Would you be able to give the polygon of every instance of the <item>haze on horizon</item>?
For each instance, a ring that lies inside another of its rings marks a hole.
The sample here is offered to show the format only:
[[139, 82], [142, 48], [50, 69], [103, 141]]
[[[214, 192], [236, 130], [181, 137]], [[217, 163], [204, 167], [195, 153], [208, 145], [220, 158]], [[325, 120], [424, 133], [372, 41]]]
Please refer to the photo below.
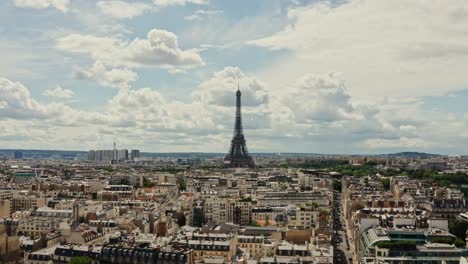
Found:
[[239, 82], [242, 93], [244, 130], [250, 152], [359, 153], [367, 154], [412, 151], [446, 154], [468, 154], [468, 74], [468, 2], [464, 0], [443, 1], [371, 0], [290, 1], [168, 0], [4, 0], [0, 5], [0, 148], [81, 150], [110, 148], [115, 140], [120, 148], [137, 148], [147, 152], [226, 152], [229, 148], [234, 122], [235, 91]]

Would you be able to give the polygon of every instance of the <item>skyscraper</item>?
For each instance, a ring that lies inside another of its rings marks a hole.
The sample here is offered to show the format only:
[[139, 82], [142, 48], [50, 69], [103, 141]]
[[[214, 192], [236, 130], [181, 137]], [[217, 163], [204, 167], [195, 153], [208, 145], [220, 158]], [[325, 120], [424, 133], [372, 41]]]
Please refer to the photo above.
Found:
[[128, 150], [126, 149], [122, 149], [118, 150], [115, 150], [117, 154], [116, 160], [119, 161], [128, 160]]
[[137, 149], [132, 149], [131, 152], [131, 160], [135, 160], [135, 158], [140, 158], [140, 151]]
[[225, 157], [224, 161], [225, 167], [230, 168], [244, 167], [248, 167], [252, 168], [256, 166], [255, 165], [253, 159], [249, 154], [247, 149], [246, 142], [243, 131], [242, 121], [241, 114], [241, 93], [238, 87], [236, 94], [236, 106], [235, 125], [234, 129], [233, 138], [231, 141], [231, 145], [228, 153]]
[[115, 149], [111, 150], [90, 150], [88, 153], [88, 160], [91, 161], [110, 163], [128, 160], [129, 156], [129, 153], [127, 149]]

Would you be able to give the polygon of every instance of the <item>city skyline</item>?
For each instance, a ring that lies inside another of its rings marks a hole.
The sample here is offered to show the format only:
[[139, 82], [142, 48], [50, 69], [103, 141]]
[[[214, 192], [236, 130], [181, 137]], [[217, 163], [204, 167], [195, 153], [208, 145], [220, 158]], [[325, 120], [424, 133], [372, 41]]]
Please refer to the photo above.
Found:
[[186, 0], [107, 0], [97, 1], [75, 0], [8, 0], [0, 3], [0, 54], [3, 59], [0, 63], [0, 149], [49, 149], [72, 150], [107, 149], [115, 140], [121, 148], [137, 148], [145, 152], [208, 152], [225, 153], [230, 144], [233, 124], [234, 97], [238, 83], [243, 96], [243, 121], [251, 153], [276, 152], [338, 154], [372, 154], [411, 151], [444, 154], [468, 154], [468, 110], [465, 103], [468, 98], [467, 55], [466, 39], [468, 6], [467, 1], [457, 0], [447, 5], [445, 1], [420, 2], [372, 0], [348, 1], [244, 1]]

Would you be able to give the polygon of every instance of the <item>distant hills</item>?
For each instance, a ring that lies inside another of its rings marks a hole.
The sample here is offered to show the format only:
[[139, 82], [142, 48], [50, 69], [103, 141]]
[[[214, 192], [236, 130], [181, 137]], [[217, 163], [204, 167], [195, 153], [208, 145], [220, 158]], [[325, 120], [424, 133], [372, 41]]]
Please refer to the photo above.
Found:
[[439, 157], [443, 155], [437, 154], [426, 153], [420, 152], [397, 152], [399, 153], [384, 154], [380, 156], [395, 157], [404, 157], [415, 158], [417, 157], [422, 158]]

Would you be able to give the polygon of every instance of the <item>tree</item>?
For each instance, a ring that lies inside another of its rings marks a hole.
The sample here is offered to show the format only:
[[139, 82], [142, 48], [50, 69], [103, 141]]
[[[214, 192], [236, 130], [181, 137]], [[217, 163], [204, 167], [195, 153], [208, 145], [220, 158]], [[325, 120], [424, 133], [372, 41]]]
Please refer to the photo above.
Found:
[[466, 236], [466, 232], [468, 228], [468, 222], [464, 221], [456, 221], [454, 224], [450, 225], [449, 230], [450, 232], [458, 238], [464, 240]]
[[156, 185], [156, 183], [148, 180], [145, 176], [143, 179], [143, 187], [146, 188], [151, 188]]
[[383, 186], [385, 190], [390, 190], [390, 179], [388, 178], [382, 178], [381, 181]]
[[464, 248], [465, 246], [465, 241], [459, 238], [457, 238], [457, 240], [455, 242], [455, 246], [459, 248]]
[[382, 248], [398, 250], [412, 250], [416, 249], [416, 242], [414, 241], [378, 241], [376, 245], [377, 247]]
[[177, 184], [180, 192], [181, 191], [186, 191], [186, 181], [184, 177], [180, 176], [178, 177], [177, 178]]
[[75, 256], [77, 257], [72, 257], [69, 263], [70, 264], [90, 264], [92, 263], [92, 259], [88, 257], [84, 256]]
[[441, 237], [437, 237], [433, 239], [432, 238], [431, 243], [435, 243], [450, 244], [450, 245], [454, 243], [455, 239], [456, 238], [451, 239], [453, 238]]
[[113, 168], [110, 166], [104, 166], [106, 167], [102, 167], [101, 169], [108, 172], [114, 172], [114, 168]]
[[259, 227], [260, 226], [256, 221], [252, 221], [249, 225], [250, 226]]
[[333, 189], [337, 191], [341, 192], [342, 188], [342, 184], [341, 180], [333, 179]]

